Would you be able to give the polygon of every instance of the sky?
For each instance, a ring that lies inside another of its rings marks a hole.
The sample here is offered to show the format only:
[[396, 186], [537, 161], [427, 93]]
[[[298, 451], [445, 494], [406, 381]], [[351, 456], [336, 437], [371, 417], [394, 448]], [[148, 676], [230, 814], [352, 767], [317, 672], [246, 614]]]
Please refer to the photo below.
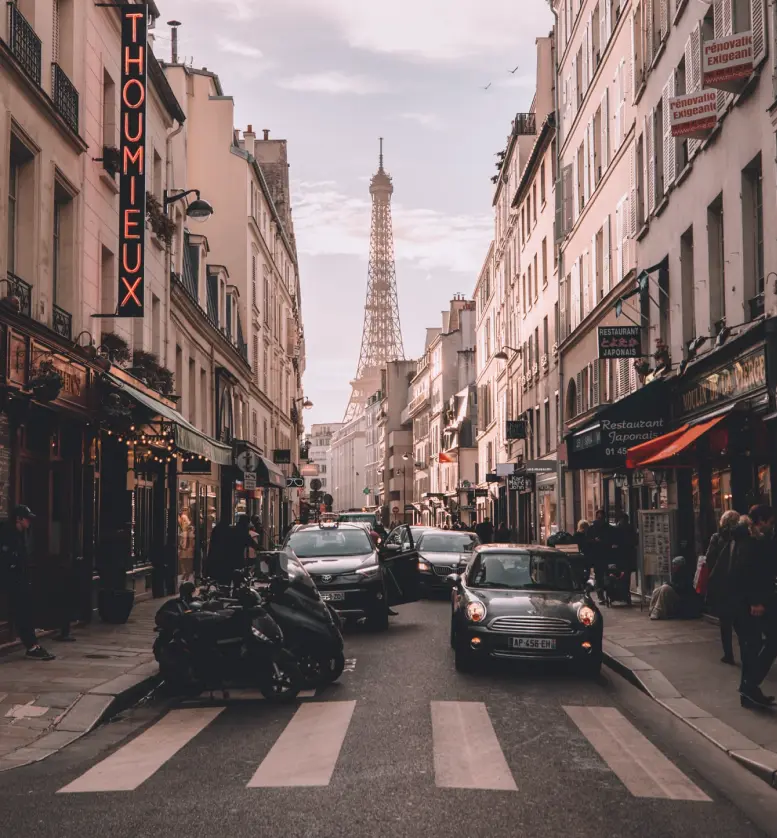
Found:
[[378, 167], [378, 137], [385, 137], [385, 167], [394, 179], [393, 213], [398, 293], [405, 357], [414, 359], [422, 353], [426, 328], [441, 325], [441, 313], [456, 292], [471, 296], [493, 233], [492, 197], [497, 152], [504, 148], [514, 114], [529, 110], [534, 93], [536, 66], [535, 38], [549, 34], [553, 20], [546, 0], [260, 0], [157, 0], [162, 16], [156, 31], [156, 53], [169, 61], [169, 19], [179, 19], [179, 55], [196, 67], [206, 67], [219, 75], [225, 94], [235, 97], [237, 128], [269, 129], [272, 137], [288, 139], [294, 223], [299, 257], [307, 362], [303, 389], [315, 406], [305, 414], [306, 424], [342, 421], [358, 363], [367, 280], [370, 216], [369, 180]]

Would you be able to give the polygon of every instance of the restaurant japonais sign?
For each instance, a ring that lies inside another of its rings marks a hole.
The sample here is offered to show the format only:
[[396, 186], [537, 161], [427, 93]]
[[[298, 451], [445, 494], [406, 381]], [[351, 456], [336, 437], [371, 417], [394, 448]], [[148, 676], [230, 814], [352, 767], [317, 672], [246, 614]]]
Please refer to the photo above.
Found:
[[705, 138], [717, 123], [717, 94], [715, 90], [701, 90], [703, 91], [671, 98], [669, 100], [671, 132], [673, 137]]
[[119, 237], [120, 259], [117, 317], [144, 317], [144, 277], [146, 190], [146, 167], [145, 152], [147, 85], [147, 30], [148, 12], [146, 4], [121, 5], [121, 36], [122, 48], [121, 65], [120, 152], [121, 156], [120, 179], [120, 224]]
[[752, 32], [748, 31], [720, 39], [703, 42], [703, 87], [712, 87], [728, 90], [737, 90], [743, 80], [748, 78], [753, 72], [754, 60]]
[[681, 409], [683, 414], [696, 413], [716, 404], [737, 398], [766, 386], [766, 362], [764, 349], [762, 348], [732, 362], [729, 366], [719, 368], [696, 380], [688, 389], [681, 393]]
[[599, 359], [612, 358], [638, 358], [642, 355], [641, 344], [641, 330], [639, 326], [599, 327], [598, 332]]

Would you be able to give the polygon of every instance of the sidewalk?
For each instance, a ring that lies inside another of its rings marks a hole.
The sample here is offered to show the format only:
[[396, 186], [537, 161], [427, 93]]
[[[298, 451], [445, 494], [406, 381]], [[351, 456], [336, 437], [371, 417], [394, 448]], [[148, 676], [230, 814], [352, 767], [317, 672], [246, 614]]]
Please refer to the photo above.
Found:
[[[718, 627], [704, 620], [685, 621], [681, 620], [651, 621], [646, 608], [642, 613], [636, 605], [630, 609], [623, 607], [604, 609], [605, 662], [719, 747], [771, 784], [777, 786], [777, 710], [749, 710], [741, 707], [738, 692], [740, 667], [723, 664], [720, 660], [722, 652]], [[766, 694], [777, 695], [777, 666], [764, 681], [763, 689]], [[738, 643], [734, 638], [735, 656], [739, 664]]]
[[0, 657], [0, 772], [44, 759], [91, 730], [100, 720], [141, 697], [152, 688], [158, 668], [152, 654], [154, 616], [160, 605], [159, 600], [148, 600], [135, 606], [128, 622], [123, 625], [107, 625], [97, 620], [88, 626], [74, 631], [77, 642], [63, 643], [48, 639], [41, 641], [58, 659], [49, 662], [26, 660], [22, 650]]

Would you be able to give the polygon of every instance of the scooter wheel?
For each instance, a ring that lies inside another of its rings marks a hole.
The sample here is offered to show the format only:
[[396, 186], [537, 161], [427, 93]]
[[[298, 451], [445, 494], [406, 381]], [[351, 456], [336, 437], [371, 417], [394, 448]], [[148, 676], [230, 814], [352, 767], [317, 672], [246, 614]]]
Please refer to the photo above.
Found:
[[344, 670], [345, 660], [343, 653], [339, 652], [334, 653], [326, 651], [315, 651], [297, 653], [297, 661], [305, 682], [305, 687], [310, 689], [332, 683], [338, 679]]
[[305, 684], [305, 679], [296, 661], [290, 656], [283, 655], [271, 663], [269, 674], [261, 680], [260, 691], [269, 702], [282, 703], [294, 700]]

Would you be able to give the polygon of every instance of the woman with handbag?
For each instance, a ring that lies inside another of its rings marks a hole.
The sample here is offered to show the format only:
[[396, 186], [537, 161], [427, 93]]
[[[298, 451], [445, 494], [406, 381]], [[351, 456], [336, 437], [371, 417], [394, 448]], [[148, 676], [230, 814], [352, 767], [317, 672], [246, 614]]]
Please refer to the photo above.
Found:
[[727, 664], [735, 664], [733, 649], [733, 629], [734, 607], [730, 582], [734, 548], [734, 533], [740, 522], [740, 514], [733, 509], [724, 513], [720, 519], [718, 531], [711, 536], [706, 555], [706, 566], [709, 572], [707, 583], [706, 601], [709, 608], [719, 619], [721, 641], [724, 653], [721, 661]]

